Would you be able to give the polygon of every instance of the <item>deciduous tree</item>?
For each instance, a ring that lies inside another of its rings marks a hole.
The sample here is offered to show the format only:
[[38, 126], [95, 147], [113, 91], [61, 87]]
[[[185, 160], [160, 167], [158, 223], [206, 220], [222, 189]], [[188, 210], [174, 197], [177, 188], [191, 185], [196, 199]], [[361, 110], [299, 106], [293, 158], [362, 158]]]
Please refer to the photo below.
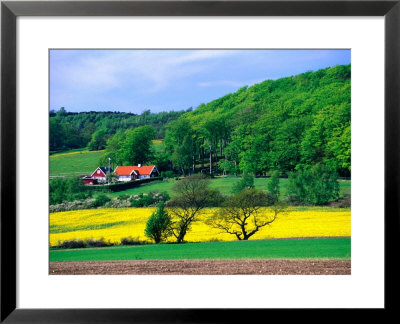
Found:
[[285, 210], [285, 206], [282, 204], [275, 204], [269, 206], [267, 194], [263, 191], [252, 188], [253, 189], [245, 189], [234, 195], [225, 201], [219, 211], [217, 212], [207, 220], [207, 224], [226, 233], [234, 235], [239, 240], [247, 240], [262, 228], [272, 223], [277, 219], [278, 215]]
[[337, 173], [331, 170], [325, 164], [318, 163], [312, 167], [303, 170], [299, 170], [298, 172], [289, 174], [289, 182], [288, 191], [298, 202], [318, 205], [322, 205], [335, 200], [339, 197], [339, 186]]
[[169, 209], [173, 217], [173, 222], [171, 226], [172, 233], [176, 238], [178, 243], [183, 242], [185, 236], [190, 229], [191, 224], [197, 220], [204, 208], [218, 205], [221, 201], [221, 196], [219, 192], [209, 188], [209, 179], [199, 173], [195, 175], [192, 175], [178, 181], [173, 188], [175, 194], [171, 201], [168, 204]]

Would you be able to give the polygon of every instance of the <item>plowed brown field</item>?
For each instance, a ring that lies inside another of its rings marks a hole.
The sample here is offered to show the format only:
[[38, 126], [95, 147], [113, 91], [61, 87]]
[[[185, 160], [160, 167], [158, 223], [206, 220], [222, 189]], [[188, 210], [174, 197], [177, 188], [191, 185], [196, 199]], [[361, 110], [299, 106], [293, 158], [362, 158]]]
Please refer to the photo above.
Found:
[[277, 260], [272, 260], [145, 260], [123, 261], [90, 261], [68, 262], [50, 262], [49, 274], [54, 275], [97, 275], [111, 274], [150, 275], [160, 274], [180, 275], [239, 275], [244, 274], [263, 275], [351, 275], [351, 260]]

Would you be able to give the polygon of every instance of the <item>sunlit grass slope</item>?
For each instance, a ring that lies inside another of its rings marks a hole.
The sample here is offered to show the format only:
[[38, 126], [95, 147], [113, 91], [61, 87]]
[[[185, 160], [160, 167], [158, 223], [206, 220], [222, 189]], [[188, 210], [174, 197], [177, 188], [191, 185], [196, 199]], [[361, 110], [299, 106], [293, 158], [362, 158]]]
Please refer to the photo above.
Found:
[[[50, 176], [73, 176], [85, 174], [91, 174], [96, 168], [100, 166], [99, 163], [100, 158], [104, 155], [104, 150], [96, 151], [90, 151], [86, 149], [73, 149], [65, 152], [57, 153], [50, 155]], [[163, 149], [164, 144], [163, 140], [153, 140], [153, 148], [157, 153]]]
[[104, 151], [90, 151], [85, 150], [81, 151], [71, 151], [63, 153], [59, 153], [51, 155], [49, 160], [50, 168], [50, 176], [66, 176], [89, 175], [99, 166], [98, 164], [99, 160], [104, 153]]

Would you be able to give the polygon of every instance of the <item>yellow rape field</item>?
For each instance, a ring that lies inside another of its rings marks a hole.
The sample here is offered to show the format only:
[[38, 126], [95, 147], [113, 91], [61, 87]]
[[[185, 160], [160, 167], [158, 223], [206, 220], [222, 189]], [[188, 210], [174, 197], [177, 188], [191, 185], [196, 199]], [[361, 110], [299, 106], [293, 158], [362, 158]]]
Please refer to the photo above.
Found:
[[[154, 212], [155, 208], [117, 208], [113, 209], [95, 209], [50, 213], [50, 245], [55, 246], [60, 241], [75, 239], [98, 239], [102, 238], [113, 243], [119, 244], [121, 239], [125, 237], [131, 237], [144, 241], [148, 241], [144, 234], [146, 222], [150, 215]], [[312, 208], [294, 208], [279, 216], [277, 220], [269, 226], [263, 228], [249, 239], [308, 237], [351, 236], [351, 209], [310, 207]], [[212, 208], [205, 210], [197, 222], [193, 223], [191, 229], [186, 235], [185, 240], [191, 242], [211, 241], [215, 240], [224, 241], [229, 241], [237, 239], [232, 235], [221, 232], [205, 224], [201, 221], [214, 213], [216, 209]], [[169, 240], [174, 242], [174, 237]]]

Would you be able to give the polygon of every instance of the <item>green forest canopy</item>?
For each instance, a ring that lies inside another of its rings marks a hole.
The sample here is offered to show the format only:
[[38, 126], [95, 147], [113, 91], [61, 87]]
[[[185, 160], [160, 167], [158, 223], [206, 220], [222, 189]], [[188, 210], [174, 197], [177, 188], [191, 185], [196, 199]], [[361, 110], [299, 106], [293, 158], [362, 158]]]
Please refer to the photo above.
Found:
[[152, 126], [156, 131], [155, 138], [162, 139], [165, 135], [165, 125], [169, 122], [176, 119], [186, 111], [172, 111], [168, 112], [152, 113], [148, 109], [139, 115], [131, 113], [117, 112], [98, 112], [94, 111], [77, 113], [67, 112], [63, 106], [58, 112], [50, 111], [50, 151], [62, 151], [70, 149], [87, 147], [92, 140], [97, 140], [105, 142], [104, 139], [97, 138], [97, 135], [102, 134], [106, 139], [113, 135], [119, 130], [133, 129], [141, 126], [148, 125]]
[[[276, 170], [283, 173], [304, 169], [321, 162], [342, 176], [351, 176], [351, 65], [339, 65], [334, 67], [274, 80], [267, 80], [249, 87], [242, 88], [206, 104], [202, 104], [193, 110], [155, 114], [148, 111], [140, 115], [121, 113], [80, 113], [72, 114], [62, 110], [50, 116], [50, 149], [60, 148], [58, 132], [63, 131], [64, 148], [88, 146], [93, 137], [96, 137], [96, 149], [104, 146], [106, 154], [114, 156], [118, 161], [118, 153], [127, 143], [118, 143], [128, 136], [123, 136], [124, 132], [146, 125], [154, 128], [153, 138], [164, 139], [164, 150], [145, 155], [146, 161], [120, 159], [121, 164], [156, 163], [160, 171], [171, 171], [185, 174], [199, 171], [224, 174], [236, 174], [244, 172], [260, 175]], [[98, 143], [99, 134], [91, 136], [101, 129], [107, 134], [102, 145]]]

